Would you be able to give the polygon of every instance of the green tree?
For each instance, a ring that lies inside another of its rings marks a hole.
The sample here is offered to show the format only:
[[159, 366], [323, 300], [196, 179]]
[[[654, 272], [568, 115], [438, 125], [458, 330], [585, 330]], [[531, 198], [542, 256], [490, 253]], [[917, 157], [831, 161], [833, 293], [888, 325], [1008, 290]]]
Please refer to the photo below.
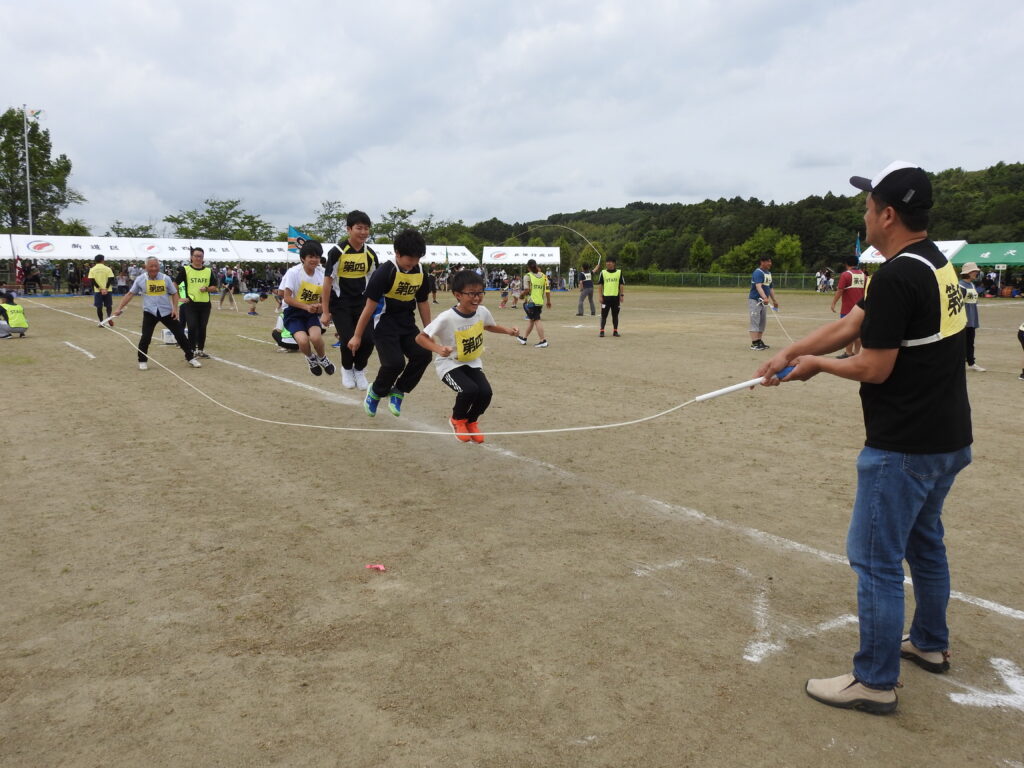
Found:
[[588, 264], [597, 270], [602, 267], [608, 253], [603, 244], [597, 240], [592, 240], [580, 251], [579, 260], [579, 264]]
[[211, 198], [204, 201], [205, 211], [189, 210], [165, 217], [164, 221], [172, 225], [176, 236], [182, 238], [229, 240], [227, 239], [269, 241], [275, 236], [274, 228], [259, 216], [245, 212], [240, 206], [241, 200], [222, 200]]
[[574, 266], [578, 267], [578, 261], [574, 254], [574, 249], [568, 240], [564, 235], [560, 235], [558, 239], [555, 241], [554, 246], [559, 248], [560, 258], [561, 264], [567, 268], [570, 266]]
[[637, 243], [632, 241], [626, 243], [619, 251], [619, 265], [626, 268], [632, 268], [637, 264], [639, 257], [639, 247]]
[[527, 247], [545, 247], [545, 243], [541, 237], [534, 236], [529, 239], [527, 243]]
[[134, 225], [127, 225], [119, 220], [115, 220], [111, 225], [109, 230], [103, 235], [106, 237], [123, 237], [152, 238], [157, 236], [154, 230], [153, 224]]
[[690, 270], [697, 272], [706, 272], [711, 266], [713, 259], [713, 252], [711, 247], [700, 233], [699, 233], [691, 246], [690, 253]]
[[[73, 164], [64, 153], [52, 158], [52, 146], [49, 131], [41, 128], [36, 120], [28, 119], [28, 153], [31, 184], [32, 229], [42, 234], [54, 234], [61, 224], [60, 215], [69, 205], [85, 202], [85, 198], [67, 185]], [[29, 229], [25, 166], [24, 124], [22, 110], [9, 107], [0, 118], [0, 228], [10, 233], [27, 233]], [[37, 221], [42, 225], [38, 230], [35, 226]]]
[[407, 209], [393, 208], [386, 213], [374, 227], [375, 239], [385, 242], [393, 242], [399, 232], [412, 226], [412, 217], [416, 213], [415, 209]]
[[800, 273], [804, 271], [800, 238], [795, 235], [789, 234], [781, 237], [775, 242], [774, 251], [773, 270], [785, 273]]
[[314, 212], [314, 218], [312, 222], [303, 224], [297, 227], [300, 231], [325, 243], [336, 243], [346, 234], [347, 229], [346, 225], [348, 212], [342, 201], [328, 200], [322, 202], [320, 208]]

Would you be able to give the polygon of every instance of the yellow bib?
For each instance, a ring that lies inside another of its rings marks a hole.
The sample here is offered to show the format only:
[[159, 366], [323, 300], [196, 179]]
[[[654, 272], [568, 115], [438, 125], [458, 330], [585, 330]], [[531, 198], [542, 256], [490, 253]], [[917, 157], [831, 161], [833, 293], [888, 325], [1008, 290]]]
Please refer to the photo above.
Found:
[[187, 265], [183, 268], [186, 274], [186, 294], [189, 299], [194, 302], [210, 302], [210, 294], [199, 290], [205, 286], [210, 286], [212, 274], [210, 267], [205, 267], [199, 270], [194, 269], [191, 265]]
[[391, 287], [385, 295], [388, 298], [401, 301], [413, 301], [417, 292], [423, 284], [423, 275], [422, 270], [412, 273], [404, 273], [396, 268], [396, 275]]
[[475, 324], [464, 330], [456, 330], [454, 334], [455, 339], [456, 359], [461, 362], [467, 362], [477, 359], [484, 351], [483, 326], [482, 321], [478, 320]]
[[364, 277], [368, 274], [371, 261], [369, 252], [364, 250], [362, 253], [354, 253], [344, 252], [340, 255], [337, 267], [338, 277], [345, 278], [356, 279]]
[[25, 316], [23, 307], [21, 305], [7, 304], [0, 304], [5, 310], [7, 314], [7, 321], [10, 326], [14, 328], [27, 328], [28, 326]]
[[152, 296], [167, 295], [166, 280], [146, 280], [147, 290], [147, 295]]
[[545, 300], [545, 290], [548, 284], [546, 276], [542, 273], [536, 273], [530, 272], [527, 274], [530, 284], [530, 300], [535, 304], [544, 304]]
[[322, 286], [314, 284], [304, 281], [300, 281], [298, 294], [295, 298], [299, 301], [310, 304], [319, 303], [321, 300], [322, 290]]
[[851, 279], [850, 288], [865, 288], [865, 276], [862, 272], [861, 274], [851, 273]]

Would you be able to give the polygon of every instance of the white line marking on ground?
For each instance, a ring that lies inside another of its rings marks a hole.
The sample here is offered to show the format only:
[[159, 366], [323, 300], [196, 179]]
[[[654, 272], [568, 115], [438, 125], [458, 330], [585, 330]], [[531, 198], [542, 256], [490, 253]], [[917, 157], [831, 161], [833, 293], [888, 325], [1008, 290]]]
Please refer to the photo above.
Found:
[[257, 339], [241, 335], [235, 334], [240, 338], [251, 341], [259, 343], [274, 345], [274, 342]]
[[949, 682], [971, 692], [966, 694], [954, 693], [949, 694], [952, 701], [969, 706], [986, 707], [986, 708], [999, 707], [1011, 708], [1024, 712], [1024, 673], [1018, 665], [1008, 659], [998, 658], [991, 658], [990, 663], [1002, 679], [1003, 683], [1010, 693], [987, 692], [951, 679], [944, 678]]
[[363, 400], [356, 400], [336, 394], [322, 388], [257, 369], [219, 357], [211, 355], [209, 359], [258, 375], [307, 390], [334, 402], [349, 405], [360, 405]]
[[63, 343], [75, 350], [80, 352], [85, 355], [90, 359], [96, 359], [96, 356], [92, 354], [86, 350], [70, 342], [65, 340]]

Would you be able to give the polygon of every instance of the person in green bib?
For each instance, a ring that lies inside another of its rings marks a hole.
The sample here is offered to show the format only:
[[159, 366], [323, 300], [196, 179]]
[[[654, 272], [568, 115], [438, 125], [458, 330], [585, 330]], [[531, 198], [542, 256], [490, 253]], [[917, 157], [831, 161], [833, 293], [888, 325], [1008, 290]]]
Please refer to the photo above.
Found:
[[525, 345], [532, 330], [535, 326], [540, 340], [534, 346], [538, 348], [544, 348], [549, 345], [540, 320], [543, 306], [551, 309], [550, 288], [548, 279], [539, 267], [535, 259], [530, 259], [527, 263], [528, 270], [524, 283], [524, 290], [521, 297], [524, 301], [524, 309], [528, 323], [524, 336], [515, 336], [520, 345]]
[[617, 268], [617, 260], [609, 255], [606, 260], [605, 269], [598, 274], [594, 281], [598, 291], [598, 298], [601, 305], [601, 316], [599, 337], [604, 337], [606, 323], [609, 311], [612, 315], [613, 329], [613, 337], [619, 337], [618, 324], [620, 308], [624, 298], [624, 290], [625, 282], [621, 270]]
[[0, 338], [10, 338], [15, 334], [22, 338], [27, 334], [28, 326], [23, 307], [16, 304], [14, 295], [10, 293], [0, 294]]
[[197, 358], [209, 358], [205, 350], [207, 327], [211, 312], [210, 292], [214, 290], [212, 270], [205, 263], [205, 250], [200, 247], [192, 247], [190, 254], [190, 263], [181, 267], [178, 271], [175, 280], [181, 300], [179, 304], [184, 323], [187, 329], [188, 338]]

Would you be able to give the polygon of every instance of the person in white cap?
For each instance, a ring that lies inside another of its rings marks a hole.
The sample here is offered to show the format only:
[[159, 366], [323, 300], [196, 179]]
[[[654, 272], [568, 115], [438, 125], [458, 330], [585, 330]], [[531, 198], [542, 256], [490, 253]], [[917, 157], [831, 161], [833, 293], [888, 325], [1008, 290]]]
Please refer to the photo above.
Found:
[[967, 322], [965, 344], [965, 356], [968, 369], [979, 372], [983, 372], [987, 369], [977, 365], [975, 355], [975, 343], [976, 331], [979, 326], [978, 300], [979, 296], [976, 285], [981, 270], [975, 262], [966, 262], [961, 269], [959, 286], [963, 295], [967, 317]]
[[[950, 582], [941, 517], [943, 503], [958, 473], [971, 462], [972, 424], [963, 362], [966, 314], [955, 269], [926, 234], [933, 191], [926, 172], [912, 164], [897, 161], [871, 179], [852, 177], [852, 185], [868, 192], [865, 209], [866, 238], [885, 258], [862, 301], [844, 318], [825, 325], [780, 351], [756, 371], [766, 385], [778, 385], [774, 375], [790, 364], [796, 367], [784, 380], [806, 380], [822, 372], [859, 382], [867, 439], [857, 461], [858, 482], [847, 541], [847, 556], [858, 577], [859, 651], [853, 656], [852, 671], [830, 678], [808, 680], [806, 694], [827, 705], [881, 714], [896, 710], [901, 656], [932, 673], [949, 670], [947, 610]], [[904, 558], [911, 569], [916, 607], [908, 635], [904, 636]], [[862, 352], [843, 360], [824, 356], [861, 337]]]

